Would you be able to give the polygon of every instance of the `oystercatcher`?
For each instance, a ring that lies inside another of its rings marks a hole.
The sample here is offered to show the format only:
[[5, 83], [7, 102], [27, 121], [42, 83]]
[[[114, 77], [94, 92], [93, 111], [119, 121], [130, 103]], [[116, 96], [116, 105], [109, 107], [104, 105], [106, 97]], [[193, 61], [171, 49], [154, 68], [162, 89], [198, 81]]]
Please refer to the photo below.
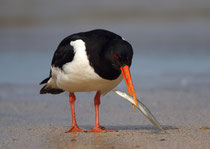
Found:
[[99, 121], [99, 112], [100, 96], [105, 94], [110, 91], [120, 83], [123, 77], [124, 77], [130, 96], [131, 94], [134, 98], [137, 104], [136, 96], [132, 82], [129, 68], [131, 65], [133, 54], [133, 50], [131, 45], [125, 40], [120, 36], [112, 32], [106, 30], [98, 29], [85, 32], [76, 33], [67, 37], [62, 40], [54, 54], [51, 65], [50, 73], [49, 77], [43, 80], [40, 84], [45, 84], [43, 88], [40, 90], [40, 94], [47, 94], [45, 93], [58, 94], [68, 90], [69, 94], [69, 100], [71, 109], [72, 117], [72, 127], [66, 132], [82, 132], [83, 130], [78, 127], [76, 120], [75, 114], [74, 103], [76, 99], [74, 93], [75, 92], [84, 92], [97, 91], [94, 99], [95, 113], [95, 127], [89, 132], [103, 132], [107, 131], [104, 127], [100, 126]]

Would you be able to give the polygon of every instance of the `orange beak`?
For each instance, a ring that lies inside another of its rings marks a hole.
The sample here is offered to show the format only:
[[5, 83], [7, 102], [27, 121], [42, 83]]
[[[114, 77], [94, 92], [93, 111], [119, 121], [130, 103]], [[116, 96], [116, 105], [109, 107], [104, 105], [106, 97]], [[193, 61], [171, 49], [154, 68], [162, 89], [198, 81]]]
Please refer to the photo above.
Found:
[[[132, 81], [130, 73], [130, 70], [128, 65], [124, 65], [126, 66], [120, 67], [121, 71], [122, 74], [125, 80], [128, 90], [129, 94], [132, 96], [133, 96], [134, 99], [137, 106], [138, 106], [138, 104], [135, 92]], [[132, 106], [135, 111], [135, 108], [133, 104]]]

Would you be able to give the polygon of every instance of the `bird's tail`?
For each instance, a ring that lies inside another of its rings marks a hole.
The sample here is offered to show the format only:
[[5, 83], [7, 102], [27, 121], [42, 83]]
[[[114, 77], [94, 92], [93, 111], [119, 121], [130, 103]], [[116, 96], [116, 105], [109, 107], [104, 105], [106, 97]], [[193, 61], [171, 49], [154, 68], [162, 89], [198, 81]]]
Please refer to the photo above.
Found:
[[64, 92], [64, 90], [57, 88], [53, 88], [48, 82], [50, 78], [50, 77], [45, 79], [39, 84], [42, 85], [40, 84], [45, 84], [43, 88], [40, 90], [40, 94], [44, 94], [48, 93], [53, 94], [58, 94]]

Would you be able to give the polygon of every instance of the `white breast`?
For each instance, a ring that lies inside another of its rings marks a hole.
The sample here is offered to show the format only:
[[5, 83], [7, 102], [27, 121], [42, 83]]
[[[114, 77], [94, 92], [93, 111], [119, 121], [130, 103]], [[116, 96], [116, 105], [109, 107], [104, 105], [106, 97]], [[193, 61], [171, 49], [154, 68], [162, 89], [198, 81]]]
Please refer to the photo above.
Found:
[[58, 88], [71, 92], [96, 91], [101, 91], [103, 95], [111, 90], [120, 83], [122, 79], [122, 75], [121, 75], [115, 80], [107, 80], [102, 78], [96, 73], [95, 73], [93, 68], [91, 67], [87, 56], [85, 42], [81, 40], [77, 40], [75, 41], [71, 41], [70, 44], [74, 49], [75, 54], [73, 59], [71, 62], [67, 63], [63, 66], [63, 70], [57, 67], [51, 67], [52, 74], [52, 78], [50, 80], [55, 83]]

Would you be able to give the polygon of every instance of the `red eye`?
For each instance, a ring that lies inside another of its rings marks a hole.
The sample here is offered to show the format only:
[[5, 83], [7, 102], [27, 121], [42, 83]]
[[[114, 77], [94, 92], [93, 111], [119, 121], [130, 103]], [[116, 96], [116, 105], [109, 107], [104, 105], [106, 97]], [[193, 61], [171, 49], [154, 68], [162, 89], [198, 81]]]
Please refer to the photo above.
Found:
[[116, 54], [114, 54], [114, 57], [117, 59], [119, 59], [119, 56]]

